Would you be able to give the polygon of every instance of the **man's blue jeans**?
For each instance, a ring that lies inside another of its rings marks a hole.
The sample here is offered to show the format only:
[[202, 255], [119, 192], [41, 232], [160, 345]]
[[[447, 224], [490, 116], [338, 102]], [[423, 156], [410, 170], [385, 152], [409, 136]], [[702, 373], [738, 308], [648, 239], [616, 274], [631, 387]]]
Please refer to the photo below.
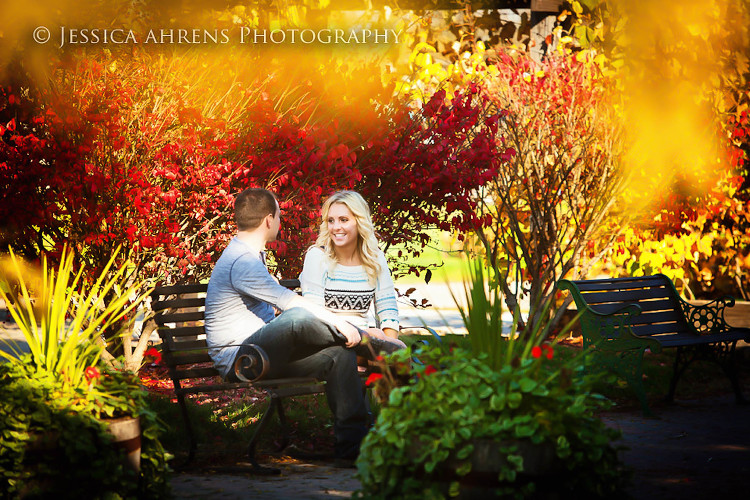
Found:
[[[336, 330], [302, 308], [293, 308], [283, 312], [245, 340], [242, 344], [257, 344], [267, 353], [270, 363], [268, 378], [293, 377], [313, 377], [326, 382], [326, 394], [329, 406], [334, 416], [334, 432], [336, 440], [336, 456], [343, 458], [354, 458], [358, 453], [360, 443], [367, 431], [368, 411], [357, 367], [356, 355], [354, 351], [345, 347], [345, 343]], [[240, 347], [238, 356], [250, 352], [246, 348]]]

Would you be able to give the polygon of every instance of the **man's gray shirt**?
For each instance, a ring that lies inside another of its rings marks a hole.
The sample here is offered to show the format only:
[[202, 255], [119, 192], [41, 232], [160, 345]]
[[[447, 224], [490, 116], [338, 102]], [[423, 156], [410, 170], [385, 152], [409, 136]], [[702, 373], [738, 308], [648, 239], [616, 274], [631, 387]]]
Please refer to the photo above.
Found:
[[208, 286], [205, 304], [205, 328], [209, 350], [215, 366], [225, 378], [228, 375], [236, 357], [239, 345], [260, 328], [273, 319], [275, 315], [272, 305], [283, 311], [294, 297], [296, 293], [280, 285], [268, 272], [258, 252], [235, 237], [226, 248], [213, 269]]

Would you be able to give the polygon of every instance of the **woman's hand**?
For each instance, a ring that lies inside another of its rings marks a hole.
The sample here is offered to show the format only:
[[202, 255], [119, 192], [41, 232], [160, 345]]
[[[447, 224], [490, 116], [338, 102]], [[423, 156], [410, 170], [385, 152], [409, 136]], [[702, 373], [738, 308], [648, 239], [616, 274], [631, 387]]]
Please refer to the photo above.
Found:
[[335, 325], [337, 329], [346, 339], [346, 347], [352, 348], [358, 345], [361, 341], [361, 336], [357, 328], [353, 325], [347, 321], [339, 320]]
[[396, 330], [392, 328], [385, 328], [384, 327], [383, 332], [386, 336], [391, 338], [394, 339], [398, 339], [399, 332]]

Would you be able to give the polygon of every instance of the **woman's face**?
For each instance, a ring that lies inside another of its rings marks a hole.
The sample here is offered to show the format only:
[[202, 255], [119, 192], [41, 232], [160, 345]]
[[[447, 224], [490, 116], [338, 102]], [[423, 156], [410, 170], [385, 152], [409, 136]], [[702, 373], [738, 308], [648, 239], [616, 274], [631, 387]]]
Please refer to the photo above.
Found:
[[358, 238], [358, 234], [357, 225], [355, 217], [346, 205], [342, 203], [333, 203], [329, 209], [327, 221], [329, 234], [335, 249], [347, 249], [356, 245]]

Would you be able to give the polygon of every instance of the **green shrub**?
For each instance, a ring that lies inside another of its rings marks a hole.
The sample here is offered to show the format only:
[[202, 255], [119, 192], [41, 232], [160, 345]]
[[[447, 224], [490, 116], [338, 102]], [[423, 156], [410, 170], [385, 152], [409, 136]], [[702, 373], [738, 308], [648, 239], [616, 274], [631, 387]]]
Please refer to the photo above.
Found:
[[92, 413], [72, 410], [74, 394], [62, 392], [53, 377], [30, 378], [27, 370], [17, 364], [3, 363], [0, 367], [0, 392], [4, 395], [0, 401], [0, 490], [3, 498], [41, 498], [53, 496], [59, 498], [162, 498], [168, 495], [167, 462], [168, 457], [158, 439], [161, 428], [154, 414], [147, 408], [145, 391], [138, 386], [136, 377], [130, 372], [107, 372], [101, 384], [119, 386], [122, 406], [130, 415], [139, 417], [141, 428], [141, 468], [139, 474], [127, 465], [124, 452], [112, 444], [112, 437], [107, 433], [105, 422]]
[[[610, 443], [619, 436], [618, 432], [605, 426], [592, 412], [606, 405], [606, 399], [587, 392], [592, 381], [577, 370], [573, 371], [568, 365], [555, 370], [544, 356], [519, 359], [497, 371], [491, 369], [486, 363], [487, 357], [456, 348], [448, 350], [441, 346], [432, 346], [414, 353], [424, 365], [415, 367], [408, 384], [391, 390], [374, 427], [364, 441], [357, 464], [362, 490], [358, 493], [365, 498], [441, 498], [447, 486], [451, 495], [461, 492], [460, 477], [469, 474], [472, 466], [470, 456], [477, 441], [484, 439], [505, 443], [506, 464], [498, 471], [497, 493], [522, 497], [537, 489], [533, 478], [524, 476], [524, 463], [518, 447], [520, 441], [552, 446], [558, 459], [555, 488], [591, 496], [601, 496], [617, 492], [622, 485], [622, 476], [615, 449]], [[405, 366], [409, 361], [409, 352], [395, 353], [388, 359], [390, 366]], [[449, 486], [439, 482], [448, 476], [445, 465], [450, 461], [457, 476]], [[387, 374], [379, 382], [389, 379]]]
[[[592, 413], [609, 405], [607, 399], [591, 391], [600, 376], [586, 369], [587, 353], [573, 357], [561, 356], [554, 343], [542, 343], [546, 336], [542, 323], [537, 323], [538, 331], [517, 335], [515, 321], [508, 335], [502, 335], [502, 297], [497, 280], [490, 280], [487, 286], [481, 264], [473, 262], [466, 287], [466, 309], [461, 312], [469, 335], [466, 350], [439, 340], [427, 346], [415, 344], [382, 360], [380, 374], [373, 374], [368, 381], [382, 406], [374, 427], [363, 442], [357, 465], [362, 486], [359, 496], [367, 498], [442, 498], [444, 494], [473, 496], [462, 480], [490, 458], [471, 460], [475, 448], [494, 448], [492, 459], [498, 468], [496, 477], [487, 477], [487, 471], [471, 476], [499, 494], [522, 498], [537, 493], [541, 477], [530, 472], [537, 465], [547, 487], [554, 484], [554, 491], [573, 491], [585, 497], [602, 497], [620, 491], [624, 477], [612, 442], [620, 433], [608, 428]], [[544, 458], [534, 465], [527, 449]]]

